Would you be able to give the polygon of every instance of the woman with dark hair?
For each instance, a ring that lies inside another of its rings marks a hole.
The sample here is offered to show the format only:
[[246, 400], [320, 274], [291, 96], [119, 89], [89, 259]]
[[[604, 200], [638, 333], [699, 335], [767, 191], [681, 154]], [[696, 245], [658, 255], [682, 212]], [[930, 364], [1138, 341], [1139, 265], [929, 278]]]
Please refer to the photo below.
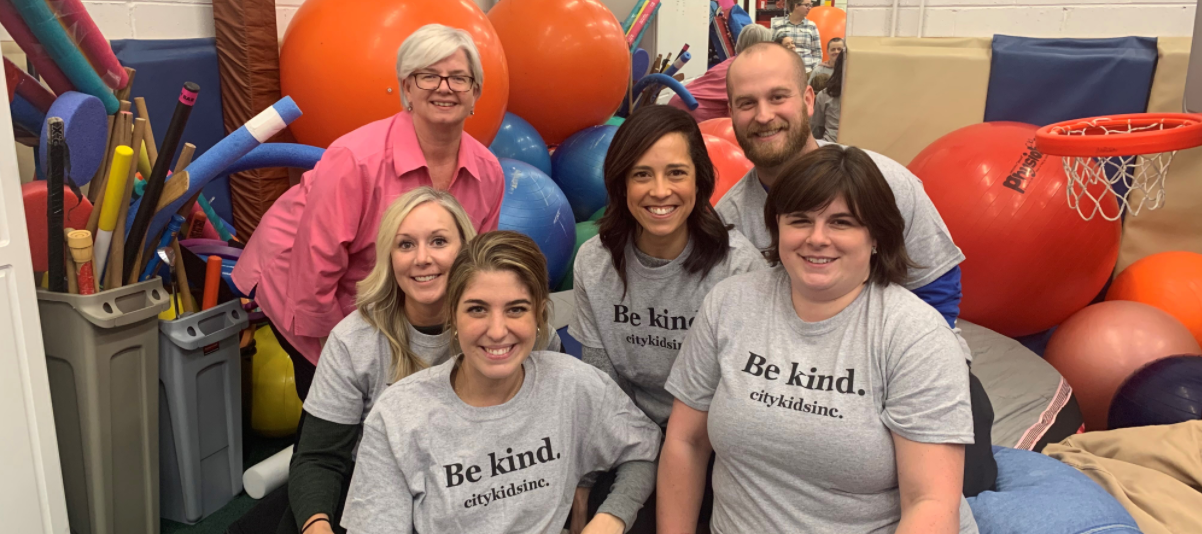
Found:
[[777, 267], [720, 282], [706, 298], [665, 386], [676, 398], [661, 455], [657, 493], [660, 532], [693, 532], [703, 493], [706, 462], [714, 453], [712, 532], [719, 534], [767, 532], [831, 532], [964, 534], [978, 531], [970, 509], [962, 496], [964, 445], [974, 441], [968, 372], [959, 340], [939, 313], [902, 286], [913, 263], [905, 250], [904, 221], [890, 187], [868, 154], [858, 148], [827, 145], [786, 164], [764, 208], [771, 239], [768, 257]]
[[[667, 424], [673, 397], [662, 387], [705, 294], [718, 282], [735, 274], [768, 267], [750, 241], [723, 223], [709, 201], [715, 187], [715, 173], [697, 125], [687, 113], [669, 106], [649, 106], [636, 111], [617, 131], [606, 156], [603, 173], [609, 201], [598, 235], [581, 246], [574, 265], [576, 313], [568, 331], [583, 345], [583, 360], [607, 372], [646, 414], [661, 427]], [[610, 476], [600, 476], [591, 500], [604, 499]], [[650, 511], [640, 515], [650, 521], [655, 515]]]
[[845, 49], [837, 58], [834, 63], [834, 69], [824, 87], [815, 98], [814, 111], [810, 121], [811, 129], [814, 138], [829, 142], [837, 142], [841, 111], [841, 95], [844, 78], [844, 65], [847, 52]]

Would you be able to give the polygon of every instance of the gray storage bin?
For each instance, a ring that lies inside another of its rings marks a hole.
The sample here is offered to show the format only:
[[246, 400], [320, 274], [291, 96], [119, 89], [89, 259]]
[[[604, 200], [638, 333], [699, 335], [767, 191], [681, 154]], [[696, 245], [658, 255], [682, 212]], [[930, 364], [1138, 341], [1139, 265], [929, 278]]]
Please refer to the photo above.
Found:
[[159, 533], [158, 415], [157, 384], [159, 373], [158, 314], [169, 306], [169, 294], [163, 290], [159, 277], [148, 281], [91, 295], [76, 295], [39, 290], [37, 294], [70, 527], [72, 534]]
[[160, 392], [159, 425], [161, 508], [162, 517], [181, 523], [194, 523], [218, 510], [242, 491], [242, 447], [241, 378], [239, 334], [248, 325], [248, 316], [236, 299], [219, 306], [172, 321], [160, 321]]

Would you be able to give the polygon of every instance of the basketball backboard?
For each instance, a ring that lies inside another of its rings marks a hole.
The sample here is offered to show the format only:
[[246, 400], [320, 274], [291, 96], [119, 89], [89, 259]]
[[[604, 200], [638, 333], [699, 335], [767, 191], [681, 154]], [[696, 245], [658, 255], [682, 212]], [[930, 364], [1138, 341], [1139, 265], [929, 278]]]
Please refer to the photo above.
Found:
[[1192, 44], [1183, 103], [1183, 111], [1187, 113], [1202, 113], [1202, 0], [1200, 0], [1199, 7], [1196, 11]]

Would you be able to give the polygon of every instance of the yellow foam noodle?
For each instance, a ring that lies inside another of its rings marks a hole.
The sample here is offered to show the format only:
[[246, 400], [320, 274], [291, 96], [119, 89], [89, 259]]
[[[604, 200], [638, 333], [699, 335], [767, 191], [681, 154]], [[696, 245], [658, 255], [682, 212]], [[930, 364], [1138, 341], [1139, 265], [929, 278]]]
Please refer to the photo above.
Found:
[[144, 178], [144, 179], [149, 177], [152, 170], [147, 150], [145, 144], [143, 144], [139, 154], [137, 166], [137, 170]]
[[114, 230], [119, 213], [125, 189], [125, 183], [128, 176], [133, 154], [132, 148], [124, 145], [120, 145], [115, 148], [109, 174], [101, 215], [99, 219], [99, 229], [110, 232]]

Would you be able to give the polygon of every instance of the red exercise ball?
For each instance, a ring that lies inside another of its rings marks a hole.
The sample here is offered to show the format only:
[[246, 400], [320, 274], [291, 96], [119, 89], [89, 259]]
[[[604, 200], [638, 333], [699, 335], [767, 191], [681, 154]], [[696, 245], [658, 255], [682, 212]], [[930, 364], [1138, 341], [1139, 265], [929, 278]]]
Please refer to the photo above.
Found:
[[472, 35], [480, 54], [485, 80], [473, 115], [466, 120], [465, 131], [487, 147], [491, 143], [503, 120], [509, 95], [509, 72], [500, 42], [487, 17], [472, 0], [308, 0], [299, 8], [286, 31], [280, 53], [280, 80], [282, 93], [293, 98], [304, 114], [291, 125], [291, 130], [301, 143], [325, 147], [339, 137], [370, 122], [391, 116], [401, 111], [400, 86], [396, 76], [397, 51], [402, 42], [417, 29], [427, 24], [436, 23], [466, 30]]
[[740, 147], [714, 135], [702, 134], [711, 161], [714, 166], [716, 175], [714, 191], [710, 198], [711, 205], [716, 205], [723, 195], [749, 172], [755, 165], [746, 158]]
[[846, 12], [842, 9], [832, 6], [819, 6], [811, 9], [805, 18], [815, 23], [822, 42], [822, 62], [829, 60], [827, 50], [829, 41], [833, 38], [845, 38]]
[[737, 147], [738, 143], [734, 130], [731, 118], [727, 117], [721, 117], [707, 120], [698, 124], [700, 131], [704, 134], [712, 135], [725, 140], [733, 144]]
[[1075, 314], [1058, 327], [1051, 337], [1044, 353], [1045, 360], [1058, 370], [1073, 389], [1081, 408], [1087, 430], [1105, 430], [1111, 401], [1122, 383], [1145, 364], [1176, 354], [1199, 354], [1202, 349], [1185, 327], [1167, 313], [1146, 304], [1126, 301], [1107, 301], [1087, 307]]
[[604, 124], [618, 108], [626, 92], [631, 70], [631, 57], [621, 26], [608, 7], [596, 0], [502, 0], [490, 9], [488, 15], [504, 48], [511, 75], [508, 111], [525, 119], [539, 132], [548, 145], [559, 144], [575, 133], [591, 126]]
[[[1117, 261], [1121, 223], [1096, 217], [1088, 222], [1066, 204], [1066, 177], [1060, 157], [1045, 155], [1034, 149], [1035, 125], [1011, 122], [992, 122], [965, 127], [939, 138], [915, 157], [908, 168], [923, 181], [924, 187], [967, 259], [961, 264], [963, 295], [961, 317], [1011, 337], [1037, 333], [1057, 325], [1090, 303], [1107, 282]], [[1115, 210], [1112, 195], [1104, 199]]]
[[1106, 296], [1106, 300], [1125, 300], [1139, 302], [1153, 306], [1171, 315], [1189, 329], [1195, 340], [1202, 345], [1202, 254], [1182, 251], [1171, 251], [1151, 255], [1134, 262], [1122, 271], [1113, 281]]

